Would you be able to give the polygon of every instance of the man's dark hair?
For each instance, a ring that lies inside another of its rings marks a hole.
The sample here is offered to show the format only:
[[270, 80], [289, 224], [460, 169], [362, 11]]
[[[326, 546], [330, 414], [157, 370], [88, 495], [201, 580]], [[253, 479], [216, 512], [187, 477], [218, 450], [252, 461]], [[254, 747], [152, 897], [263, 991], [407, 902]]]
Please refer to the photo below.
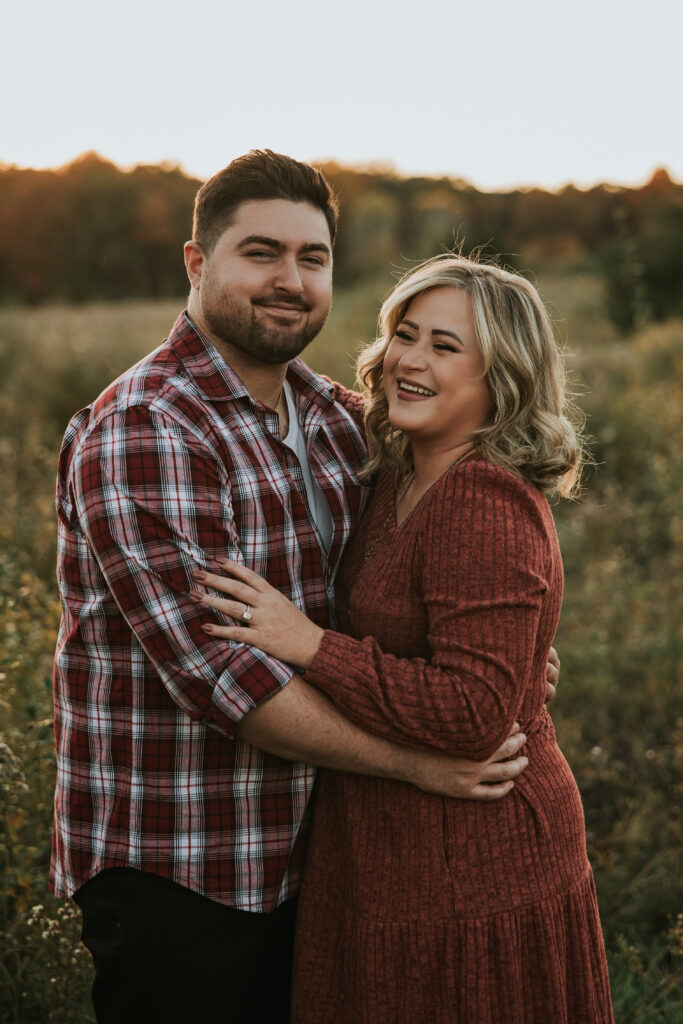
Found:
[[193, 226], [193, 237], [206, 255], [210, 254], [222, 234], [233, 222], [237, 208], [244, 202], [277, 199], [309, 203], [323, 212], [328, 223], [332, 244], [335, 239], [338, 216], [338, 200], [332, 188], [320, 171], [307, 164], [267, 149], [253, 150], [235, 159], [202, 186], [195, 199]]

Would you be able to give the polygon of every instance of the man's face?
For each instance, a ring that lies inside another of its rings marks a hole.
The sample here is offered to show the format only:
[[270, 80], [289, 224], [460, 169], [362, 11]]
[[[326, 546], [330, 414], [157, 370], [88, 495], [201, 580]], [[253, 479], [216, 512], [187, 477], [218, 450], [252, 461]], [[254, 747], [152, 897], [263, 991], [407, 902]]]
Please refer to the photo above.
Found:
[[270, 364], [284, 363], [297, 356], [322, 329], [330, 310], [332, 294], [332, 255], [329, 229], [323, 212], [308, 203], [276, 199], [245, 202], [238, 208], [234, 222], [224, 231], [210, 255], [202, 257], [200, 276], [192, 283], [197, 289], [201, 324], [219, 343], [224, 342], [257, 360]]

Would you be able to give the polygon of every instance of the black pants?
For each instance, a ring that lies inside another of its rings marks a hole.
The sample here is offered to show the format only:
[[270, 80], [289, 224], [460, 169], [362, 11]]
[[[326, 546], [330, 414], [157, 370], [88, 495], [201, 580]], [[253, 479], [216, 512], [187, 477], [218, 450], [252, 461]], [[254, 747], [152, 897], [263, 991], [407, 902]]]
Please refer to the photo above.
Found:
[[83, 942], [92, 954], [96, 972], [92, 996], [98, 1024], [271, 1024], [286, 1024], [289, 1020], [289, 998], [296, 901], [292, 899], [270, 914], [245, 912], [227, 907], [160, 877], [129, 868], [107, 869], [86, 883], [74, 896], [83, 913]]

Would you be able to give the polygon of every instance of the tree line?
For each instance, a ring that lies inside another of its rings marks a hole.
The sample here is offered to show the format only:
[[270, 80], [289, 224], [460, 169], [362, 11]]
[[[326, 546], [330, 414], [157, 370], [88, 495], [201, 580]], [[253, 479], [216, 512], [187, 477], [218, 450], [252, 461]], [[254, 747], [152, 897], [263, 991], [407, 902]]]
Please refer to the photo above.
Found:
[[[683, 189], [661, 168], [643, 188], [631, 189], [602, 184], [583, 192], [571, 185], [554, 194], [537, 188], [502, 192], [483, 192], [464, 181], [451, 178], [402, 177], [383, 170], [359, 170], [331, 163], [322, 166], [341, 197], [342, 213], [335, 257], [337, 285], [344, 286], [384, 274], [390, 264], [400, 266], [461, 244], [467, 253], [478, 248], [484, 256], [499, 255], [507, 264], [535, 272], [556, 264], [581, 266], [600, 273], [604, 279], [608, 312], [617, 326], [625, 330], [683, 312]], [[0, 165], [0, 301], [1, 305], [176, 297], [187, 291], [181, 244], [189, 237], [194, 196], [201, 183], [173, 165], [141, 165], [128, 172], [90, 152], [57, 170], [34, 170]]]

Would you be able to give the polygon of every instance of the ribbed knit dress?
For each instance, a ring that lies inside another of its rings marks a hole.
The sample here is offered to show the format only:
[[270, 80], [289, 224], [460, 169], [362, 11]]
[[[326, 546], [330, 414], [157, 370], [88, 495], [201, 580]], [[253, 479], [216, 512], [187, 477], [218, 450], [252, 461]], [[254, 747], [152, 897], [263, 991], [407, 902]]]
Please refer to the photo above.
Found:
[[591, 870], [587, 860], [582, 805], [572, 773], [556, 744], [553, 724], [544, 707], [546, 660], [559, 618], [563, 577], [558, 543], [548, 502], [536, 488], [475, 456], [448, 471], [427, 493], [400, 527], [396, 525], [393, 486], [383, 477], [346, 557], [339, 592], [343, 634], [327, 631], [305, 678], [326, 692], [346, 715], [374, 733], [404, 744], [433, 747], [479, 761], [492, 755], [518, 720], [526, 734], [529, 765], [510, 794], [494, 803], [440, 798], [399, 782], [335, 772], [321, 772], [298, 920], [292, 1024], [601, 1024], [612, 1021], [605, 956]]

